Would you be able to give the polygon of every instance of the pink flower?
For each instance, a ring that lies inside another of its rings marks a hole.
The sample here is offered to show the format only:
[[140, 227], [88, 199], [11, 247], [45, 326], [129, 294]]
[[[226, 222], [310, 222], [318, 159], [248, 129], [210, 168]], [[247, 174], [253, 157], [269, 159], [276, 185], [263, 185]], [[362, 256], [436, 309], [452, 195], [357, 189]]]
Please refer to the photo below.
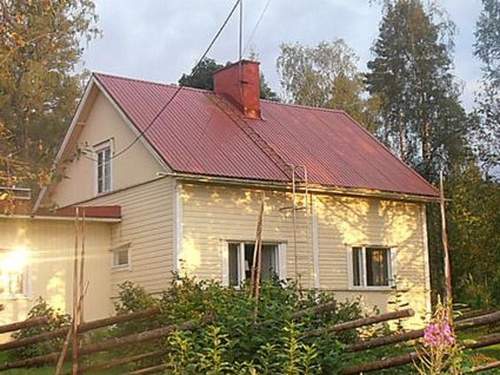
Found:
[[425, 345], [432, 347], [448, 346], [452, 346], [455, 342], [455, 338], [452, 330], [450, 325], [447, 321], [443, 321], [445, 322], [432, 323], [427, 326], [424, 331], [424, 341]]

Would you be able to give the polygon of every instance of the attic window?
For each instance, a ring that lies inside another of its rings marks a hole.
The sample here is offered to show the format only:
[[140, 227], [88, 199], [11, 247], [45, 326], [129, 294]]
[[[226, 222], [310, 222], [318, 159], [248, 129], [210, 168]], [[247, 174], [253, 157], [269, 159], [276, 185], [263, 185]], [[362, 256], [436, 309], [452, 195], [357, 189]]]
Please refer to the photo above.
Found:
[[109, 142], [107, 142], [99, 146], [96, 151], [97, 159], [96, 171], [97, 183], [97, 193], [99, 194], [106, 193], [111, 191], [111, 146]]

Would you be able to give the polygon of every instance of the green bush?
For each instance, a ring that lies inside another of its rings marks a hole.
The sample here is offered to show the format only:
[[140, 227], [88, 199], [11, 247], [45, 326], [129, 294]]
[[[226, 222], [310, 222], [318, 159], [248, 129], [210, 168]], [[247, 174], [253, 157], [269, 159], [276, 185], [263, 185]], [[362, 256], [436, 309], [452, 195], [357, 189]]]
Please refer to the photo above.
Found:
[[[356, 340], [358, 335], [353, 331], [335, 336], [328, 335], [307, 339], [302, 337], [304, 332], [328, 325], [361, 317], [361, 309], [358, 301], [337, 303], [336, 313], [328, 312], [317, 315], [306, 316], [296, 322], [292, 322], [292, 314], [296, 311], [334, 301], [333, 294], [313, 292], [302, 292], [292, 283], [285, 284], [276, 279], [262, 284], [257, 310], [255, 300], [249, 297], [248, 285], [240, 289], [222, 287], [219, 283], [212, 281], [197, 281], [191, 278], [175, 277], [170, 287], [157, 297], [152, 297], [141, 288], [129, 282], [122, 284], [115, 307], [119, 313], [138, 311], [153, 306], [160, 306], [161, 312], [156, 318], [145, 321], [124, 323], [114, 328], [114, 334], [121, 334], [140, 331], [145, 329], [193, 320], [198, 321], [201, 328], [203, 318], [209, 315], [215, 317], [211, 325], [189, 332], [176, 332], [162, 343], [167, 353], [165, 360], [169, 367], [168, 373], [179, 374], [194, 374], [203, 373], [220, 374], [248, 374], [281, 374], [284, 368], [290, 374], [330, 373], [340, 366], [343, 346]], [[158, 344], [151, 344], [151, 350], [158, 349]], [[146, 347], [142, 346], [137, 352], [144, 352]]]
[[[69, 315], [61, 313], [48, 305], [46, 301], [40, 297], [38, 298], [28, 314], [28, 319], [38, 317], [48, 317], [49, 323], [45, 325], [22, 329], [12, 335], [13, 339], [20, 339], [33, 336], [47, 332], [50, 332], [58, 329], [65, 325], [68, 325], [71, 319]], [[15, 359], [25, 359], [50, 353], [55, 351], [59, 351], [65, 338], [57, 338], [25, 347], [13, 350], [9, 357]]]

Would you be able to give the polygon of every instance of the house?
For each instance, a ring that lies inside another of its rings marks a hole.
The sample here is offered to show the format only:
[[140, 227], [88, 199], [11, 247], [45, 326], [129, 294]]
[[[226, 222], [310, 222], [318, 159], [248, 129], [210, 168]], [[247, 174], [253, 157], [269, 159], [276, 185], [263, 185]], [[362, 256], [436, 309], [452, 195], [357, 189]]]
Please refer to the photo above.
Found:
[[[63, 178], [43, 190], [36, 203], [34, 216], [0, 219], [0, 231], [13, 235], [0, 234], [0, 249], [11, 249], [14, 243], [29, 243], [30, 252], [43, 260], [29, 266], [45, 270], [37, 280], [26, 270], [24, 276], [36, 291], [23, 291], [28, 302], [38, 294], [60, 303], [56, 305], [69, 311], [71, 285], [72, 221], [61, 215], [77, 206], [100, 212], [102, 216], [88, 215], [89, 262], [86, 267], [89, 286], [86, 318], [109, 316], [120, 283], [130, 279], [156, 294], [167, 287], [174, 272], [219, 281], [225, 285], [238, 287], [248, 277], [261, 202], [265, 202], [263, 218], [263, 278], [275, 274], [281, 278], [295, 280], [303, 287], [335, 292], [340, 299], [360, 296], [367, 306], [377, 306], [384, 312], [397, 291], [421, 316], [430, 310], [430, 291], [425, 204], [438, 198], [438, 191], [399, 159], [343, 111], [284, 104], [259, 99], [259, 63], [241, 60], [214, 73], [214, 92], [138, 80], [97, 73], [93, 73], [56, 158], [56, 165]], [[52, 218], [40, 217], [43, 208], [55, 205], [58, 209]], [[17, 300], [9, 300], [12, 319], [26, 308], [13, 308]], [[12, 238], [18, 225], [24, 228], [22, 240]]]

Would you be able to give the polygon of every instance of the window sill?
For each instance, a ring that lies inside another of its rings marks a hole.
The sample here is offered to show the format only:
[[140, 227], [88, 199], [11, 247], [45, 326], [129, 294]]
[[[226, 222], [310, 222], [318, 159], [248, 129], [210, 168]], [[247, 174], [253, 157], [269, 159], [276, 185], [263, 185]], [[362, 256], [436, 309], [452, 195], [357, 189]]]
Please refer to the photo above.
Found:
[[111, 269], [113, 271], [121, 272], [126, 271], [132, 271], [132, 268], [128, 265], [124, 265], [122, 266], [112, 266]]
[[375, 286], [371, 287], [367, 286], [369, 287], [352, 287], [348, 290], [354, 291], [369, 292], [385, 292], [396, 291], [399, 289], [389, 286]]

